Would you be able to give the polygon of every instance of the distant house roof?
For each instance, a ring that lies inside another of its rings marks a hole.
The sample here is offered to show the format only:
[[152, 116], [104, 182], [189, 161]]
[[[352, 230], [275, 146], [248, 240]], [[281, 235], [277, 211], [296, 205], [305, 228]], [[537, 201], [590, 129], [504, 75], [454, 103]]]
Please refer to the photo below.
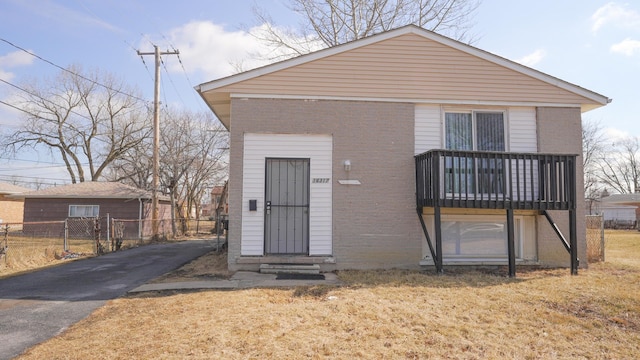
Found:
[[602, 210], [613, 209], [625, 210], [626, 209], [630, 210], [634, 210], [638, 208], [637, 206], [627, 205], [607, 204], [603, 204], [601, 207]]
[[[33, 191], [21, 195], [25, 198], [99, 198], [122, 199], [151, 199], [152, 195], [151, 192], [116, 182], [82, 182], [80, 183], [51, 187], [41, 190]], [[160, 199], [164, 200], [168, 200], [167, 196], [161, 196]]]
[[629, 194], [612, 194], [606, 197], [602, 197], [602, 204], [613, 204], [636, 203], [640, 203], [640, 193], [633, 193]]
[[31, 189], [11, 184], [3, 182], [0, 182], [0, 194], [7, 195], [11, 195], [24, 193], [32, 191], [34, 189]]

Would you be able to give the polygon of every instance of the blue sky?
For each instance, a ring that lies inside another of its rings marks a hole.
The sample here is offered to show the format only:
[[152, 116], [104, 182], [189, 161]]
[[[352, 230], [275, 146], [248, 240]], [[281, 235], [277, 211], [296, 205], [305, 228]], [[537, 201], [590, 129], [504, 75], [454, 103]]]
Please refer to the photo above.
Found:
[[[0, 0], [0, 37], [63, 67], [80, 63], [86, 70], [99, 69], [125, 78], [129, 84], [139, 87], [150, 101], [153, 96], [153, 57], [146, 57], [144, 64], [135, 50], [150, 51], [155, 43], [163, 50], [179, 49], [180, 57], [164, 56], [165, 66], [162, 71], [162, 102], [197, 110], [207, 109], [192, 87], [235, 72], [233, 64], [241, 64], [245, 69], [262, 63], [248, 55], [260, 45], [244, 31], [256, 25], [251, 10], [255, 1], [268, 11], [279, 25], [296, 27], [298, 20], [285, 4], [286, 0], [194, 0], [176, 1], [128, 0], [114, 1], [92, 0]], [[640, 96], [640, 1], [550, 0], [526, 1], [502, 0], [484, 0], [478, 10], [472, 32], [477, 36], [474, 46], [518, 62], [609, 97], [614, 101], [606, 107], [583, 114], [584, 118], [599, 121], [611, 136], [640, 136], [640, 119], [633, 109]], [[18, 84], [31, 78], [54, 77], [60, 70], [19, 50], [0, 40], [0, 79]], [[45, 154], [24, 154], [19, 157], [32, 162], [0, 160], [0, 182], [11, 175], [66, 180], [67, 176], [47, 162], [53, 161]], [[0, 103], [0, 127], [13, 127], [21, 121], [19, 113]], [[0, 83], [0, 100], [11, 102], [11, 91], [5, 84]], [[33, 159], [39, 159], [46, 167], [33, 163]]]

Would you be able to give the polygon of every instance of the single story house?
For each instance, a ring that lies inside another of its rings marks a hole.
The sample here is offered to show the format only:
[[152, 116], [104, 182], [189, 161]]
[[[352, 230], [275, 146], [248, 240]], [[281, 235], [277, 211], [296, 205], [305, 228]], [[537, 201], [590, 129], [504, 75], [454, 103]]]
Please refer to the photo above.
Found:
[[608, 194], [600, 199], [599, 210], [602, 212], [606, 227], [637, 227], [640, 219], [640, 193], [631, 193], [627, 194]]
[[3, 182], [0, 182], [0, 224], [13, 223], [23, 223], [24, 198], [19, 195], [33, 190], [28, 188], [27, 188]]
[[[93, 218], [97, 217], [101, 218], [101, 229], [107, 229], [107, 219], [129, 220], [125, 225], [124, 236], [128, 238], [136, 238], [149, 236], [152, 234], [151, 219], [152, 197], [151, 192], [116, 182], [82, 182], [74, 184], [51, 187], [37, 191], [28, 192], [21, 195], [24, 199], [24, 222], [36, 222], [59, 221], [67, 219]], [[169, 198], [165, 196], [159, 196], [158, 208], [160, 220], [170, 220], [171, 208]], [[33, 230], [44, 225], [30, 226]], [[167, 224], [167, 231], [170, 231], [170, 224]], [[25, 232], [30, 228], [25, 227]]]
[[505, 264], [513, 277], [516, 265], [569, 266], [577, 274], [578, 263], [586, 267], [586, 252], [581, 134], [581, 113], [606, 105], [607, 97], [490, 53], [415, 26], [410, 25], [199, 85], [195, 88], [230, 133], [229, 214], [229, 270], [256, 270], [266, 264], [314, 264], [322, 271], [344, 269], [405, 268], [434, 265], [438, 272], [448, 265]]

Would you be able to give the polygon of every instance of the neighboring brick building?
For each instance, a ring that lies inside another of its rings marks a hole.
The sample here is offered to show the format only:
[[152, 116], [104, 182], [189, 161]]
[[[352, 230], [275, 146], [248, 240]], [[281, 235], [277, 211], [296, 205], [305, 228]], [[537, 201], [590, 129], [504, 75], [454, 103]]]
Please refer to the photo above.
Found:
[[[586, 250], [581, 151], [581, 113], [606, 105], [609, 98], [487, 52], [415, 26], [407, 26], [199, 85], [196, 89], [230, 133], [229, 220], [229, 269], [257, 270], [262, 264], [315, 263], [323, 270], [412, 267], [434, 264], [440, 272], [443, 265], [509, 265], [509, 272], [515, 274], [515, 265], [569, 266], [577, 273], [578, 257], [586, 260]], [[565, 248], [549, 222], [555, 222], [568, 237]]]
[[24, 200], [20, 195], [26, 192], [32, 191], [33, 190], [11, 184], [0, 182], [0, 223], [19, 223], [23, 222]]
[[[151, 219], [151, 205], [152, 197], [150, 192], [119, 183], [111, 182], [80, 182], [82, 183], [51, 187], [41, 190], [21, 194], [24, 198], [24, 222], [35, 222], [58, 221], [70, 218], [86, 218], [99, 217], [103, 219], [102, 229], [107, 227], [106, 220], [108, 214], [110, 219], [131, 220], [141, 220], [145, 221]], [[159, 220], [170, 220], [170, 202], [167, 196], [161, 196], [159, 200]], [[136, 225], [129, 230], [128, 237], [140, 235], [149, 236], [151, 227], [149, 225], [140, 230]]]

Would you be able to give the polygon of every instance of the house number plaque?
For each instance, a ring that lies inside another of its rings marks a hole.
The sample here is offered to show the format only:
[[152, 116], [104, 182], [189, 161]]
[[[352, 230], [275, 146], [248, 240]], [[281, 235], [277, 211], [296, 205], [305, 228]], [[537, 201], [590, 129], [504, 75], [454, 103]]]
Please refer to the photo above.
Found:
[[312, 183], [316, 184], [317, 183], [329, 183], [330, 179], [331, 178], [313, 178], [312, 181]]

